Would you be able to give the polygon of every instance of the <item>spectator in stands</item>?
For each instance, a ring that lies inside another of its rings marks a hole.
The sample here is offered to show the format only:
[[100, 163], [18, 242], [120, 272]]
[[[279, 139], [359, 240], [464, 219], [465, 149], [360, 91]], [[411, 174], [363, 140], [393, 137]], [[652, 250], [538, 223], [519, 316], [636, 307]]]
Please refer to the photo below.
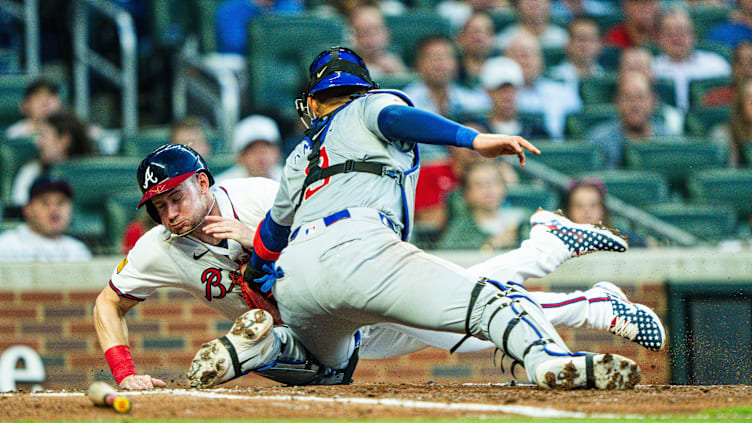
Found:
[[534, 36], [539, 42], [541, 48], [564, 48], [568, 41], [568, 36], [566, 30], [550, 22], [550, 0], [515, 0], [515, 5], [518, 16], [518, 23], [509, 26], [496, 35], [496, 45], [501, 50], [506, 49], [514, 38], [521, 34], [528, 34]]
[[[612, 221], [610, 213], [605, 203], [606, 188], [602, 181], [598, 179], [587, 178], [574, 181], [566, 193], [562, 200], [562, 208], [567, 216], [575, 223], [586, 224], [602, 224], [613, 228], [614, 224]], [[626, 231], [620, 227], [620, 232], [628, 237], [630, 247], [642, 247], [646, 246], [646, 240], [638, 234]]]
[[623, 22], [613, 27], [607, 31], [604, 37], [604, 41], [606, 45], [622, 48], [641, 46], [647, 46], [658, 37], [657, 24], [660, 11], [660, 4], [659, 0], [621, 0], [621, 6], [623, 17]]
[[476, 12], [469, 18], [455, 39], [460, 51], [459, 74], [458, 80], [462, 84], [469, 87], [478, 86], [480, 69], [483, 65], [494, 53], [494, 25], [489, 15], [483, 12]]
[[480, 72], [481, 83], [488, 92], [493, 104], [493, 108], [487, 123], [491, 132], [512, 135], [518, 135], [530, 140], [550, 138], [542, 121], [530, 118], [529, 115], [518, 113], [516, 102], [518, 90], [522, 88], [524, 84], [523, 72], [518, 63], [507, 57], [497, 57], [487, 60]]
[[83, 262], [91, 259], [91, 254], [87, 247], [80, 241], [72, 237], [65, 235], [71, 223], [73, 191], [69, 184], [63, 180], [53, 179], [47, 176], [41, 176], [33, 182], [27, 195], [29, 200], [22, 208], [25, 224], [0, 234], [0, 261], [5, 262]]
[[727, 20], [711, 28], [707, 36], [707, 39], [734, 47], [743, 41], [752, 42], [752, 0], [737, 0], [737, 6], [729, 15]]
[[303, 0], [223, 0], [217, 7], [215, 17], [216, 44], [218, 53], [227, 53], [245, 56], [248, 54], [248, 26], [252, 20], [264, 14], [292, 15], [300, 13], [304, 9]]
[[50, 115], [60, 110], [62, 102], [60, 97], [58, 85], [52, 81], [44, 78], [40, 78], [31, 82], [25, 89], [20, 107], [20, 111], [24, 118], [7, 128], [5, 136], [9, 139], [25, 137], [37, 137], [40, 133], [45, 120]]
[[[625, 75], [631, 72], [638, 72], [645, 75], [655, 90], [656, 83], [652, 65], [653, 57], [647, 49], [643, 47], [631, 47], [623, 50], [620, 56], [618, 72], [619, 75]], [[684, 132], [684, 115], [680, 110], [675, 107], [662, 102], [660, 98], [656, 96], [656, 114], [654, 117], [661, 122], [667, 133], [673, 135], [682, 135]]]
[[547, 131], [553, 138], [559, 139], [563, 137], [565, 119], [568, 114], [578, 111], [582, 105], [579, 96], [564, 84], [542, 76], [544, 65], [544, 59], [537, 39], [533, 36], [522, 32], [511, 40], [505, 52], [506, 56], [514, 60], [521, 66], [525, 82], [523, 87], [519, 91], [517, 95], [517, 105], [520, 112], [543, 113]]
[[244, 119], [236, 125], [233, 135], [233, 152], [236, 156], [236, 164], [216, 177], [217, 181], [233, 178], [262, 177], [279, 180], [281, 175], [281, 155], [279, 145], [281, 139], [279, 130], [275, 121], [268, 117], [260, 115], [253, 115]]
[[209, 157], [212, 152], [212, 146], [207, 137], [207, 124], [203, 119], [191, 116], [189, 116], [173, 122], [170, 125], [170, 138], [169, 142], [172, 144], [180, 144], [189, 146], [195, 150], [204, 157]]
[[734, 49], [732, 63], [732, 79], [730, 84], [726, 84], [711, 88], [706, 92], [700, 100], [701, 104], [706, 107], [725, 106], [733, 104], [736, 91], [741, 82], [748, 78], [752, 78], [752, 42], [748, 41], [742, 41], [736, 45]]
[[416, 189], [415, 212], [416, 230], [424, 234], [429, 233], [435, 236], [439, 234], [445, 227], [450, 214], [450, 209], [446, 197], [459, 186], [463, 169], [471, 163], [482, 158], [479, 154], [473, 150], [454, 147], [448, 147], [448, 157], [444, 160], [431, 162], [421, 167]]
[[752, 147], [752, 76], [741, 82], [738, 86], [734, 103], [730, 119], [727, 123], [721, 124], [712, 130], [711, 139], [726, 144], [729, 150], [729, 164], [734, 167], [739, 166], [749, 166], [748, 156], [744, 153]]
[[[456, 119], [461, 117], [488, 113], [491, 107], [491, 102], [484, 90], [480, 88], [470, 89], [460, 86], [456, 81], [458, 69], [458, 63], [456, 54], [453, 44], [448, 38], [439, 36], [431, 36], [420, 41], [417, 48], [416, 61], [416, 69], [420, 76], [420, 80], [411, 83], [404, 90], [418, 108], [424, 109], [444, 116]], [[421, 147], [421, 157], [425, 162], [440, 159], [446, 158], [446, 149], [442, 146], [435, 146], [424, 144]]]
[[76, 117], [73, 113], [66, 111], [59, 111], [47, 117], [41, 127], [41, 131], [37, 143], [39, 154], [38, 158], [23, 165], [17, 173], [14, 179], [11, 194], [12, 205], [22, 206], [28, 202], [29, 189], [35, 179], [41, 175], [47, 174], [52, 166], [72, 158], [90, 155], [94, 153], [93, 145], [88, 134], [88, 129], [85, 123]]
[[[456, 202], [449, 203], [447, 196], [458, 187], [462, 178], [463, 170], [471, 163], [481, 159], [480, 155], [474, 150], [449, 146], [448, 151], [448, 157], [444, 160], [431, 162], [422, 166], [417, 184], [415, 206], [415, 218], [417, 231], [424, 239], [429, 238], [433, 241], [445, 227], [448, 219], [458, 208]], [[518, 183], [519, 177], [513, 167], [507, 161], [496, 161], [505, 181], [510, 185]], [[481, 121], [463, 121], [462, 124], [487, 134], [492, 131]]]
[[604, 75], [605, 71], [598, 63], [602, 47], [598, 25], [592, 18], [584, 17], [576, 17], [567, 27], [569, 38], [566, 50], [566, 59], [561, 63], [550, 68], [550, 76], [565, 83], [575, 92], [579, 94], [579, 83], [584, 79]]
[[628, 142], [638, 142], [654, 136], [669, 135], [660, 121], [656, 121], [653, 117], [656, 105], [656, 97], [651, 84], [645, 75], [637, 72], [632, 72], [621, 76], [618, 87], [616, 103], [619, 115], [617, 119], [600, 124], [591, 131], [588, 137], [604, 158], [604, 164], [606, 168], [620, 168], [624, 166], [623, 151]]
[[503, 176], [496, 162], [491, 160], [480, 159], [470, 163], [463, 172], [462, 185], [462, 195], [466, 205], [451, 216], [446, 229], [439, 242], [438, 248], [445, 249], [476, 249], [493, 250], [507, 248], [517, 245], [519, 241], [519, 228], [525, 216], [524, 210], [503, 206], [506, 193]]
[[652, 65], [656, 77], [660, 78], [673, 79], [676, 90], [677, 107], [685, 113], [689, 110], [689, 82], [696, 80], [731, 75], [731, 66], [723, 57], [713, 52], [695, 49], [695, 36], [693, 24], [687, 11], [680, 7], [674, 7], [661, 16], [659, 23], [659, 44], [662, 54], [657, 57]]
[[399, 55], [389, 51], [390, 35], [383, 18], [381, 11], [373, 5], [362, 5], [357, 7], [350, 13], [349, 18], [355, 49], [365, 61], [372, 77], [377, 79], [385, 75], [404, 75], [409, 71]]

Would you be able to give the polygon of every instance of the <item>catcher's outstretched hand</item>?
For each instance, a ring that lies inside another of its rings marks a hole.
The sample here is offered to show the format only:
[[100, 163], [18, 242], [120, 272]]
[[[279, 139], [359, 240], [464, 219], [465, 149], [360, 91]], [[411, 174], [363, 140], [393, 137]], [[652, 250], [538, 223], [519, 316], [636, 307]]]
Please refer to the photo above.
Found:
[[132, 391], [139, 390], [148, 390], [153, 389], [157, 387], [165, 387], [166, 383], [159, 379], [154, 378], [149, 375], [130, 375], [122, 380], [119, 385], [119, 388]]
[[525, 154], [524, 149], [536, 155], [540, 155], [540, 150], [524, 138], [519, 136], [514, 136], [499, 134], [478, 134], [473, 141], [473, 149], [477, 151], [484, 157], [493, 158], [502, 155], [517, 155], [521, 166], [525, 167]]

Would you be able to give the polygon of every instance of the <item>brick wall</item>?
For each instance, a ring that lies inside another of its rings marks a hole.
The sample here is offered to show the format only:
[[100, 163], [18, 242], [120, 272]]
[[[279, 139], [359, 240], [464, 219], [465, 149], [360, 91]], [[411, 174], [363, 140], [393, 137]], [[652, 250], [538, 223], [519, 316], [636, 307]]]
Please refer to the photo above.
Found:
[[[83, 389], [93, 380], [112, 380], [94, 331], [91, 313], [98, 290], [64, 291], [29, 290], [0, 290], [0, 354], [10, 346], [19, 344], [31, 347], [42, 356], [47, 376], [43, 388]], [[128, 313], [131, 349], [138, 371], [163, 378], [167, 382], [184, 382], [184, 374], [196, 350], [205, 342], [225, 334], [231, 324], [183, 291], [161, 291]], [[505, 361], [506, 374], [501, 374], [493, 359], [493, 350], [451, 355], [441, 350], [427, 349], [407, 356], [386, 360], [361, 362], [355, 374], [356, 382], [496, 382], [512, 380]], [[607, 333], [578, 329], [561, 330], [564, 339], [573, 350], [610, 351], [634, 358], [642, 366], [644, 383], [668, 383], [671, 378], [667, 351], [655, 353], [647, 351], [630, 342]], [[661, 282], [646, 282], [628, 286], [625, 290], [631, 299], [651, 306], [664, 318], [666, 313], [666, 296]], [[247, 377], [230, 384], [246, 385], [271, 383], [259, 377]], [[529, 289], [550, 289], [545, 283], [538, 283]], [[517, 374], [522, 375], [522, 369], [516, 369]]]

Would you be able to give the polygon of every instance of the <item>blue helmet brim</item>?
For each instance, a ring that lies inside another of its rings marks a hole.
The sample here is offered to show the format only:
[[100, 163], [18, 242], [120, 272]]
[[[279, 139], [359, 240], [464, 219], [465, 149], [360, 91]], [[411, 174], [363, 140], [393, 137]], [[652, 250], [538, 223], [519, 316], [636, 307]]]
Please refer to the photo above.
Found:
[[357, 76], [344, 72], [335, 72], [326, 77], [314, 86], [310, 91], [311, 94], [331, 88], [346, 86], [355, 86], [367, 88], [371, 88], [372, 84]]

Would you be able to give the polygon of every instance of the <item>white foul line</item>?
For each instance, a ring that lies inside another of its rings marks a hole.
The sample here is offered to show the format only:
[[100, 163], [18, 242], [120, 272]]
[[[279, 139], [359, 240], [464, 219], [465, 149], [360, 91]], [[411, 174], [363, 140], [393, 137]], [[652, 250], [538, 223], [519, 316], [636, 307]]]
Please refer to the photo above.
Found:
[[[549, 408], [515, 405], [499, 405], [475, 403], [448, 403], [391, 399], [381, 399], [349, 397], [328, 397], [285, 395], [263, 396], [246, 396], [241, 393], [233, 394], [211, 391], [193, 391], [166, 389], [151, 391], [135, 391], [126, 393], [130, 395], [147, 395], [162, 394], [179, 395], [209, 398], [246, 400], [302, 401], [370, 405], [392, 406], [422, 409], [442, 409], [452, 411], [474, 411], [499, 412], [534, 417], [565, 418], [585, 418], [587, 414], [579, 412], [570, 412]], [[83, 393], [65, 392], [42, 392], [30, 394], [38, 396], [70, 396], [83, 395]]]

